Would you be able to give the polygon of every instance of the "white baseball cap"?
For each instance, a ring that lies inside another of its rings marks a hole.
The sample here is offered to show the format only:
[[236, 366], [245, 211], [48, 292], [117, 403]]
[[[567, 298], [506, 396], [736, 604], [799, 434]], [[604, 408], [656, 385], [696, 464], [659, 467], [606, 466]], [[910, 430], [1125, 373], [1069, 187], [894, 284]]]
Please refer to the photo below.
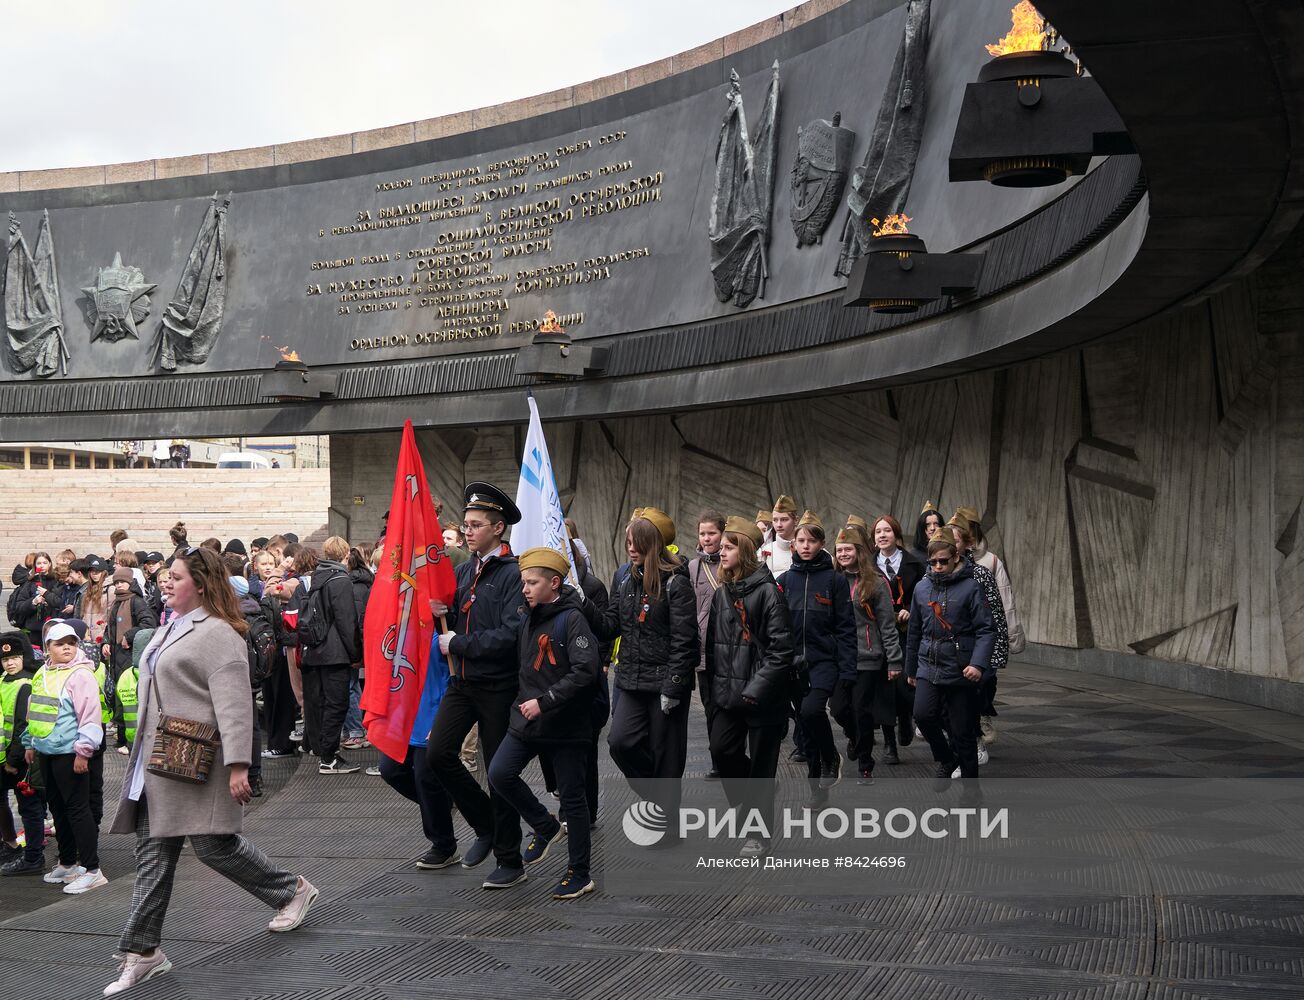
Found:
[[67, 638], [78, 639], [77, 631], [71, 626], [65, 622], [58, 622], [50, 626], [45, 636], [44, 641], [46, 645]]

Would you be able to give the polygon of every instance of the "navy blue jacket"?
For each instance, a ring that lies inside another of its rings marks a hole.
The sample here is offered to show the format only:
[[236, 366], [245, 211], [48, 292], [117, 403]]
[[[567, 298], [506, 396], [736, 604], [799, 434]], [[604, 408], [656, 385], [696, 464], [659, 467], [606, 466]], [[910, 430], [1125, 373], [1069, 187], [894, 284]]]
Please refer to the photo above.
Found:
[[450, 643], [455, 679], [485, 687], [507, 690], [517, 688], [519, 667], [517, 643], [525, 608], [518, 562], [508, 545], [503, 544], [499, 550], [482, 562], [475, 555], [455, 568], [457, 587], [451, 630], [456, 633]]
[[785, 596], [789, 611], [795, 661], [800, 663], [804, 655], [811, 688], [832, 691], [840, 680], [855, 681], [857, 669], [857, 637], [849, 584], [846, 577], [836, 572], [829, 553], [822, 549], [809, 561], [802, 560], [794, 550], [791, 568], [779, 576], [778, 583]]
[[963, 668], [968, 665], [980, 667], [986, 680], [996, 672], [991, 664], [995, 634], [991, 611], [969, 565], [963, 562], [954, 573], [940, 577], [932, 570], [917, 585], [914, 592], [907, 636], [906, 669], [909, 676], [926, 679], [935, 684], [971, 683], [963, 679]]

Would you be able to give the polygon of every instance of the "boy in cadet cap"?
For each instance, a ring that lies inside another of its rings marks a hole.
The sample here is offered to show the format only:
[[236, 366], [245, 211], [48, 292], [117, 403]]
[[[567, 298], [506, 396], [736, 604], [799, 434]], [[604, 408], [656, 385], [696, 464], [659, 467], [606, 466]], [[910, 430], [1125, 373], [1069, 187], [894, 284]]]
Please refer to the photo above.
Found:
[[[12, 631], [0, 635], [0, 842], [0, 875], [40, 874], [45, 871], [44, 796], [27, 781], [29, 768], [26, 761], [22, 737], [26, 729], [32, 678], [37, 668], [32, 647], [24, 632]], [[21, 848], [18, 844], [16, 828], [7, 802], [10, 790], [14, 792], [23, 826], [25, 842]]]
[[[599, 645], [585, 617], [579, 593], [564, 582], [570, 563], [557, 549], [536, 546], [518, 556], [524, 597], [530, 608], [519, 629], [519, 693], [511, 712], [509, 728], [489, 766], [489, 782], [534, 830], [522, 856], [526, 866], [542, 862], [557, 839], [568, 837], [568, 871], [552, 890], [554, 900], [576, 899], [595, 890], [590, 874], [590, 825], [585, 783], [592, 733], [591, 707], [600, 669]], [[548, 812], [521, 778], [521, 773], [536, 756], [546, 755], [556, 776], [564, 823]]]

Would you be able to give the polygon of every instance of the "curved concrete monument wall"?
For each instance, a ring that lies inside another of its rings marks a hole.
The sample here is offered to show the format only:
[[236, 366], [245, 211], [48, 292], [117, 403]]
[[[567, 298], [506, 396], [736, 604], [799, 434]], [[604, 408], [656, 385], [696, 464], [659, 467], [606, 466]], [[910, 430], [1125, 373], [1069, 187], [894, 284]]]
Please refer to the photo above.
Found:
[[[891, 132], [918, 136], [887, 208], [903, 208], [934, 251], [948, 251], [986, 239], [1065, 193], [948, 183], [946, 158], [964, 87], [987, 57], [983, 45], [1008, 28], [1008, 0], [917, 0], [924, 31], [903, 78], [896, 69], [908, 7], [880, 0], [854, 0], [750, 47], [629, 90], [503, 125], [311, 162], [161, 179], [91, 188], [0, 193], [0, 212], [12, 211], [25, 249], [58, 282], [46, 320], [62, 327], [38, 363], [6, 351], [6, 377], [87, 380], [264, 371], [290, 348], [312, 366], [352, 366], [511, 350], [526, 344], [550, 309], [577, 341], [716, 321], [836, 292], [846, 285], [847, 173], [876, 154], [871, 141], [884, 103]], [[730, 156], [755, 162], [757, 177], [741, 182]]]

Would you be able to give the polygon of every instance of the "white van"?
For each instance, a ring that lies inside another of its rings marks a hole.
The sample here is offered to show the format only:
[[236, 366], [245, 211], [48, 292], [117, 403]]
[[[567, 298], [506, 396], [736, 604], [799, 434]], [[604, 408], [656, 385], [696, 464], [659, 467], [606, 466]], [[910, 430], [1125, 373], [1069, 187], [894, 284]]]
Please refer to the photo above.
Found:
[[220, 454], [217, 463], [217, 469], [270, 469], [272, 465], [270, 460], [262, 454], [254, 452], [233, 452]]

